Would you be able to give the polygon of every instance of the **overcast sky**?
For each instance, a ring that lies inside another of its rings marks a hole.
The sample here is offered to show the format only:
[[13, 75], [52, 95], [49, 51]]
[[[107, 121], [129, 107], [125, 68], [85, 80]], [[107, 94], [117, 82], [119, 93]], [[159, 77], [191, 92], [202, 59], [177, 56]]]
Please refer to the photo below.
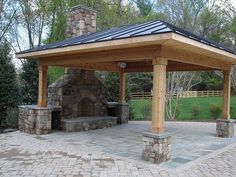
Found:
[[236, 7], [236, 0], [231, 0], [232, 4]]

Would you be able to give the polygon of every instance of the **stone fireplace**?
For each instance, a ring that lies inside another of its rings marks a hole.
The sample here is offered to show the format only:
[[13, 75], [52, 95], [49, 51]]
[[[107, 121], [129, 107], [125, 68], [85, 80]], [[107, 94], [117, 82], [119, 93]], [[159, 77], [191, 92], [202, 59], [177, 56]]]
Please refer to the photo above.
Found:
[[75, 72], [70, 69], [68, 73], [67, 73], [57, 81], [48, 87], [48, 105], [61, 106], [61, 116], [62, 120], [65, 119], [84, 117], [107, 116], [107, 91], [101, 82], [94, 74], [94, 72], [90, 71], [82, 70], [78, 70]]

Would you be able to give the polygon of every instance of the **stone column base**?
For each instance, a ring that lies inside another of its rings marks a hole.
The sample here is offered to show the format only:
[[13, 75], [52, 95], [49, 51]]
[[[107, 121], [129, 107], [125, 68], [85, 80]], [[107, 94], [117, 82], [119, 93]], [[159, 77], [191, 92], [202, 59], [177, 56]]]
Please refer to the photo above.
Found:
[[143, 135], [143, 146], [142, 159], [146, 161], [148, 161], [159, 164], [160, 163], [168, 161], [171, 157], [171, 136], [167, 134], [159, 134], [144, 132]]
[[128, 123], [129, 117], [129, 107], [128, 103], [124, 103], [120, 104], [119, 102], [118, 107], [118, 124], [124, 124]]
[[234, 135], [234, 128], [235, 120], [229, 119], [217, 119], [216, 126], [216, 136], [219, 137], [227, 138], [235, 136]]
[[19, 130], [26, 133], [33, 134], [41, 135], [43, 134], [47, 134], [51, 132], [51, 116], [52, 108], [50, 107], [39, 107], [35, 105], [22, 105], [24, 106], [19, 106]]

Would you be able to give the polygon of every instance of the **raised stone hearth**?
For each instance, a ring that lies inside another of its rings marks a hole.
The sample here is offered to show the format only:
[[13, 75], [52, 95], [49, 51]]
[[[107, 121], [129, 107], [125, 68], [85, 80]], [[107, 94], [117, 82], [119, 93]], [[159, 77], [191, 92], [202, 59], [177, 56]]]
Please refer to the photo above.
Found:
[[66, 119], [62, 121], [63, 125], [63, 130], [66, 130], [64, 131], [68, 132], [84, 131], [91, 130], [105, 128], [111, 127], [116, 125], [117, 123], [117, 118], [115, 117], [108, 116], [105, 116], [101, 117], [83, 117], [70, 119]]

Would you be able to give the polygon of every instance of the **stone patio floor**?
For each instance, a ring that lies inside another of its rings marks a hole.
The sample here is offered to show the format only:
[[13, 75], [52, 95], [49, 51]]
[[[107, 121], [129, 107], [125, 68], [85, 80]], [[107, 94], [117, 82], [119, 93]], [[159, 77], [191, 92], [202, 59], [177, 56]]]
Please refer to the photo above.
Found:
[[0, 176], [95, 176], [106, 177], [115, 176], [197, 176], [236, 176], [236, 137], [232, 138], [219, 138], [215, 137], [215, 123], [177, 122], [166, 122], [166, 130], [173, 136], [172, 151], [172, 158], [169, 162], [158, 165], [146, 162], [141, 160], [142, 142], [142, 132], [148, 131], [151, 122], [129, 122], [129, 124], [110, 128], [83, 132], [70, 133], [60, 132], [53, 132], [52, 134], [39, 136], [16, 132], [4, 134], [0, 134]]

